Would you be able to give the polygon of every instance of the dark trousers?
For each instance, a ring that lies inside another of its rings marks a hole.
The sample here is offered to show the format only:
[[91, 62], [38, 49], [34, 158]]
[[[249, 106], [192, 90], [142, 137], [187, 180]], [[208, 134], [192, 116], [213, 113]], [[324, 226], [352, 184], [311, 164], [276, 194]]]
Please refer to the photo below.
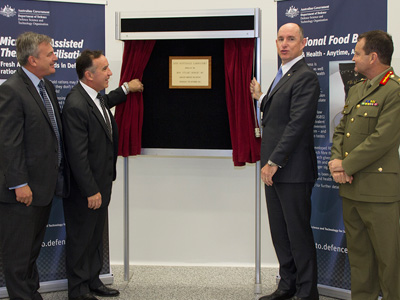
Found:
[[103, 207], [97, 210], [87, 209], [87, 200], [80, 197], [73, 199], [71, 197], [63, 201], [66, 226], [66, 261], [68, 285], [68, 293], [69, 297], [77, 297], [89, 293], [91, 289], [98, 288], [102, 283], [99, 278], [100, 273], [103, 265], [103, 234], [108, 215], [108, 207]]
[[299, 297], [307, 299], [318, 299], [316, 253], [313, 235], [310, 223], [311, 213], [311, 195], [313, 183], [275, 183], [271, 186], [265, 186], [266, 199], [271, 235], [272, 239], [280, 266], [279, 271], [280, 276], [279, 289], [294, 292]]
[[26, 206], [20, 203], [0, 203], [0, 248], [2, 257], [6, 286], [10, 299], [42, 299], [38, 292], [39, 286], [39, 276], [36, 261], [39, 255], [51, 209], [51, 204], [45, 207], [35, 206]]

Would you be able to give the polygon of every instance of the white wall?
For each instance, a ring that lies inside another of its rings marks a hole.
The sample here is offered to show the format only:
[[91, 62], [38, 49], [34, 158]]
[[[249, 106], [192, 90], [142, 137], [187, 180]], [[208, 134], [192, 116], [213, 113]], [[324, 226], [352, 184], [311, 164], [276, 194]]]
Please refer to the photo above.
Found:
[[[254, 265], [255, 257], [255, 212], [255, 166], [251, 165], [241, 168], [234, 168], [231, 158], [151, 157], [147, 156], [129, 157], [130, 201], [130, 264], [186, 265], [225, 265], [230, 266], [245, 265], [249, 266]], [[106, 9], [106, 55], [114, 74], [110, 83], [110, 87], [118, 86], [123, 50], [123, 43], [115, 40], [115, 11], [187, 10], [200, 9], [242, 8], [260, 7], [262, 11], [262, 85], [265, 89], [276, 73], [277, 59], [275, 47], [276, 25], [276, 3], [272, 0], [216, 0], [191, 1], [175, 0], [170, 1], [160, 0], [135, 1], [129, 0], [109, 0]], [[124, 176], [123, 167], [124, 159], [120, 157], [118, 163], [118, 178], [114, 184], [112, 200], [109, 211], [111, 263], [116, 264], [123, 264], [123, 180]], [[263, 191], [262, 192], [262, 266], [278, 266], [270, 238]], [[400, 33], [397, 29], [398, 21], [395, 13], [400, 10], [400, 3], [395, 0], [389, 0], [389, 33], [393, 34], [395, 45], [400, 45]], [[397, 50], [392, 65], [400, 72], [399, 55]]]

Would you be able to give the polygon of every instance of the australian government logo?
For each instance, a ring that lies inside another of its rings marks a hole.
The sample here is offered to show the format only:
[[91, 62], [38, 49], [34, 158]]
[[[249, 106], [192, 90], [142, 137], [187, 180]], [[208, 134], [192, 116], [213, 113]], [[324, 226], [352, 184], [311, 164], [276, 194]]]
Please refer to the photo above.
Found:
[[0, 15], [7, 17], [14, 17], [17, 13], [15, 9], [8, 5], [6, 5], [2, 8], [0, 8]]
[[299, 14], [299, 9], [293, 6], [291, 6], [288, 10], [287, 8], [285, 15], [290, 18], [294, 18], [298, 16]]

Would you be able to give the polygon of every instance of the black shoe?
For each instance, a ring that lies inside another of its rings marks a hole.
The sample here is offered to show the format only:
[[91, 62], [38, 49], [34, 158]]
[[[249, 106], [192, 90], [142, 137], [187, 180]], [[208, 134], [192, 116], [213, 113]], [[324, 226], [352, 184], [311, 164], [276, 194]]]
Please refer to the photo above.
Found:
[[41, 295], [38, 291], [36, 291], [33, 297], [33, 300], [43, 300], [43, 299]]
[[79, 297], [68, 297], [69, 300], [99, 300], [96, 297], [89, 293], [88, 294], [77, 296]]
[[261, 300], [285, 300], [290, 299], [294, 296], [295, 292], [286, 291], [278, 289], [276, 291], [269, 295], [264, 296], [258, 299]]
[[90, 289], [91, 291], [92, 292], [98, 296], [109, 297], [114, 297], [119, 295], [120, 293], [118, 290], [106, 287], [105, 285], [102, 285], [97, 288], [93, 289]]
[[317, 300], [319, 299], [318, 295], [317, 297], [311, 297], [313, 298], [308, 297], [304, 298], [303, 297], [293, 296], [293, 297], [289, 299], [291, 300]]

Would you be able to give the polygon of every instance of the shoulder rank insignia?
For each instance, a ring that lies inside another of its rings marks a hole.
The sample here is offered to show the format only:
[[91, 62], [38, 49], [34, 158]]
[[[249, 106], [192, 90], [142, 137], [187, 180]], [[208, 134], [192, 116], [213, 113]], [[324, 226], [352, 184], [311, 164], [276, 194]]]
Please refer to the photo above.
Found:
[[360, 103], [362, 107], [363, 106], [378, 106], [379, 104], [374, 100], [368, 100], [364, 101]]
[[388, 71], [385, 75], [380, 82], [380, 85], [386, 85], [386, 84], [388, 81], [391, 75], [395, 74], [394, 73], [393, 71]]

